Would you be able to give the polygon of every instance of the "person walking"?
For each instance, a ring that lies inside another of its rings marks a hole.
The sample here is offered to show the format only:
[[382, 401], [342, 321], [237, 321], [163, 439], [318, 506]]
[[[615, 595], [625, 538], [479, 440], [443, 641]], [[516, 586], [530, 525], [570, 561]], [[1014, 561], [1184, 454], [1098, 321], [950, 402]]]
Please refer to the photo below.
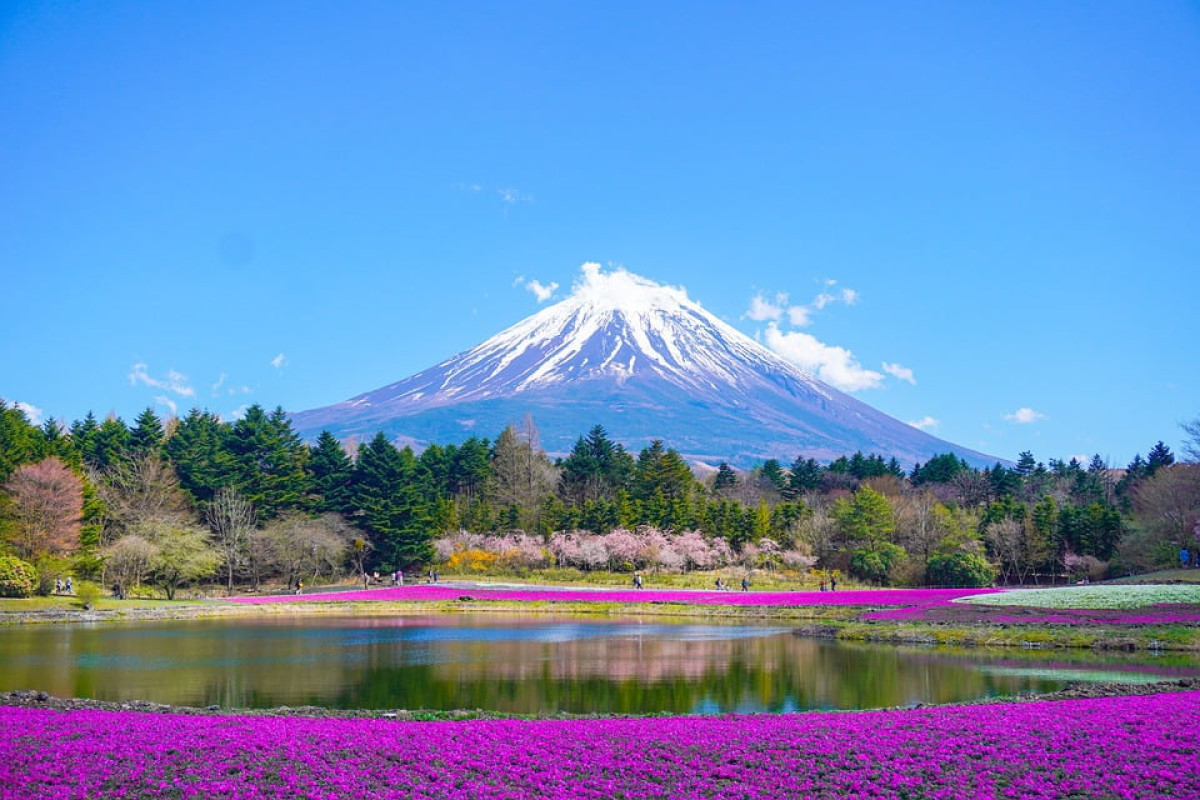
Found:
[[748, 577], [743, 577], [741, 583], [742, 591], [744, 592], [748, 591], [750, 583]]

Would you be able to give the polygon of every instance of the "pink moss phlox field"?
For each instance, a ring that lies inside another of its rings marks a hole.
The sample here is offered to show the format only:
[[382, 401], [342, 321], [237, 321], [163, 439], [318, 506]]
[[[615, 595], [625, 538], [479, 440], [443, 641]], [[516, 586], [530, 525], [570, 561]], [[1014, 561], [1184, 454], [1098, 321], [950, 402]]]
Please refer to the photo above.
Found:
[[237, 602], [252, 603], [305, 602], [425, 601], [451, 601], [465, 596], [480, 600], [515, 602], [552, 602], [667, 603], [712, 605], [783, 606], [833, 605], [842, 606], [923, 606], [946, 603], [954, 598], [980, 594], [995, 590], [979, 589], [896, 589], [825, 592], [811, 591], [741, 592], [737, 591], [573, 589], [538, 589], [466, 588], [426, 584], [408, 586], [303, 595], [279, 595], [233, 598]]
[[863, 613], [862, 618], [879, 620], [963, 623], [976, 622], [1010, 624], [1132, 625], [1200, 624], [1200, 608], [1194, 605], [1180, 604], [1162, 604], [1136, 609], [1042, 609], [1031, 607], [1000, 606], [954, 603], [951, 598], [940, 598], [904, 607]]
[[180, 716], [131, 712], [65, 711], [11, 707], [0, 708], [0, 798], [350, 798], [373, 797], [460, 798], [1166, 798], [1200, 797], [1200, 692], [853, 713], [585, 720], [431, 722], [263, 717]]

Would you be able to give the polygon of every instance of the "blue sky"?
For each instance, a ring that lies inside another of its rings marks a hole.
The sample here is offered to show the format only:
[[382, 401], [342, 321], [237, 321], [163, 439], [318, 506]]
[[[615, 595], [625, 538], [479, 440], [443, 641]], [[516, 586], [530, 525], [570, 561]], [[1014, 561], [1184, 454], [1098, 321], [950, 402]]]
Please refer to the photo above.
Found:
[[470, 347], [540, 308], [536, 289], [556, 284], [561, 299], [590, 260], [684, 288], [706, 308], [901, 420], [922, 423], [937, 436], [1008, 459], [1027, 449], [1042, 459], [1097, 453], [1120, 465], [1161, 439], [1178, 450], [1180, 421], [1200, 417], [1200, 83], [1200, 5], [1174, 2], [860, 3], [514, 3], [6, 3], [0, 6], [0, 262], [5, 290], [0, 395], [44, 417], [65, 418], [200, 406], [230, 417], [249, 402], [298, 410], [332, 403], [397, 380]]

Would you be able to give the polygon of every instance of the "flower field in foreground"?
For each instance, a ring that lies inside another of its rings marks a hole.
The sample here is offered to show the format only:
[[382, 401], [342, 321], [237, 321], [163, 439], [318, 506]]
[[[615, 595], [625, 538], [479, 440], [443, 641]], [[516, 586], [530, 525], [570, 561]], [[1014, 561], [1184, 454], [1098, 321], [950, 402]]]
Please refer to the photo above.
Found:
[[508, 602], [546, 602], [673, 603], [707, 605], [789, 606], [831, 605], [844, 606], [903, 606], [936, 604], [993, 591], [988, 589], [894, 589], [827, 592], [811, 591], [745, 592], [732, 591], [532, 588], [517, 589], [472, 587], [468, 588], [440, 585], [419, 584], [408, 586], [302, 595], [279, 595], [233, 598], [235, 602], [252, 603], [333, 602], [426, 602], [450, 601], [465, 597], [481, 600]]
[[218, 716], [0, 708], [0, 798], [348, 798], [371, 797], [468, 798], [805, 798], [1151, 798], [1200, 796], [1200, 692], [889, 711], [710, 718], [442, 722]]

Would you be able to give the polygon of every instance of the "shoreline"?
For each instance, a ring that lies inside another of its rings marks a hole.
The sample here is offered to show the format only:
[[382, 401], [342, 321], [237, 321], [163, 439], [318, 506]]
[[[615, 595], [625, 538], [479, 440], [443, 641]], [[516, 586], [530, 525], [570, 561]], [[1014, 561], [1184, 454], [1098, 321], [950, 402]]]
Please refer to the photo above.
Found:
[[565, 712], [517, 714], [474, 709], [439, 710], [413, 709], [340, 709], [321, 706], [281, 706], [269, 708], [226, 708], [215, 705], [205, 707], [179, 706], [142, 700], [104, 701], [85, 698], [62, 698], [38, 690], [13, 690], [0, 693], [0, 707], [32, 708], [65, 712], [94, 711], [210, 717], [249, 717], [327, 719], [370, 719], [403, 722], [445, 722], [481, 720], [619, 720], [689, 718], [785, 717], [806, 714], [827, 714], [834, 715], [917, 709], [933, 710], [983, 706], [1165, 694], [1200, 690], [1200, 678], [1182, 678], [1151, 683], [1075, 682], [1055, 692], [1001, 695], [945, 704], [918, 703], [909, 705], [854, 709], [808, 709], [791, 712], [728, 713], [716, 714], [576, 714]]

